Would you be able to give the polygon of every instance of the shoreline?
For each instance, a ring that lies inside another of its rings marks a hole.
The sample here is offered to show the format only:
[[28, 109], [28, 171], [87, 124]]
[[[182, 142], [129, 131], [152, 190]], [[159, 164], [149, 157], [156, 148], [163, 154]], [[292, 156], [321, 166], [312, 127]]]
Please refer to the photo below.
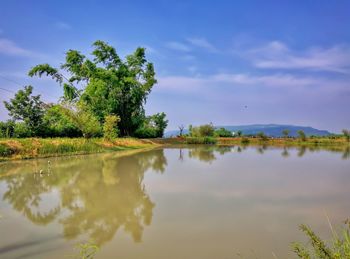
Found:
[[119, 138], [109, 141], [102, 138], [94, 138], [90, 139], [78, 138], [46, 138], [0, 139], [0, 162], [5, 161], [19, 160], [52, 157], [79, 155], [120, 151], [152, 148], [159, 147], [166, 147], [180, 145], [194, 145], [201, 144], [223, 146], [241, 145], [246, 146], [262, 146], [287, 147], [299, 147], [322, 148], [333, 150], [342, 150], [350, 148], [350, 143], [344, 138], [340, 137], [336, 138], [318, 137], [308, 138], [304, 141], [296, 138], [267, 138], [263, 139], [255, 137], [216, 138], [210, 138], [210, 143], [201, 143], [204, 138], [192, 138], [179, 137], [175, 138], [138, 139], [134, 138]]

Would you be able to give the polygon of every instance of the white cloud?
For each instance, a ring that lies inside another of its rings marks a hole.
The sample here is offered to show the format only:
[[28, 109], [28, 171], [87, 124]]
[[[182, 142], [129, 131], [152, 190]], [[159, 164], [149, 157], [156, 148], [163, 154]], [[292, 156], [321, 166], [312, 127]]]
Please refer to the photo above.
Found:
[[171, 49], [179, 51], [187, 52], [191, 51], [191, 49], [188, 45], [178, 42], [173, 41], [171, 42], [166, 43], [166, 46]]
[[328, 48], [315, 47], [302, 51], [295, 51], [291, 49], [284, 43], [277, 41], [273, 41], [260, 47], [243, 51], [243, 56], [251, 60], [255, 67], [266, 69], [305, 69], [319, 71], [325, 71], [342, 73], [346, 74], [350, 74], [350, 46], [344, 45], [338, 45]]
[[0, 38], [0, 54], [10, 55], [15, 56], [25, 56], [23, 57], [33, 56], [34, 53], [28, 50], [18, 46], [17, 44], [12, 41], [8, 39], [2, 38]]
[[159, 88], [157, 87], [160, 91], [191, 92], [203, 91], [210, 89], [215, 89], [224, 85], [228, 85], [234, 87], [250, 86], [261, 87], [286, 88], [290, 90], [294, 90], [307, 88], [313, 91], [316, 86], [318, 90], [335, 91], [339, 91], [348, 89], [348, 83], [344, 80], [333, 80], [319, 77], [301, 76], [297, 76], [289, 74], [279, 74], [256, 76], [248, 74], [221, 73], [205, 77], [176, 76], [160, 77], [158, 81]]
[[55, 24], [56, 28], [60, 29], [61, 30], [70, 30], [72, 27], [68, 24], [64, 22], [59, 21], [61, 22], [56, 22]]
[[214, 47], [207, 39], [203, 38], [190, 38], [186, 40], [191, 43], [193, 45], [197, 47], [202, 48], [210, 52], [218, 52], [217, 48]]

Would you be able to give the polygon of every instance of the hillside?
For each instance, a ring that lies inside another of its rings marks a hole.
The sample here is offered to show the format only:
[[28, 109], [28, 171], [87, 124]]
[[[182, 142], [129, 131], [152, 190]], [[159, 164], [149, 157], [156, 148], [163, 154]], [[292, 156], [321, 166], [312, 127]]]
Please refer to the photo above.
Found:
[[[316, 136], [326, 136], [332, 134], [326, 130], [321, 130], [306, 126], [285, 125], [273, 124], [255, 124], [253, 125], [227, 126], [217, 126], [216, 128], [224, 127], [226, 129], [233, 132], [242, 131], [243, 135], [254, 135], [262, 131], [265, 135], [273, 137], [278, 137], [282, 136], [282, 131], [286, 129], [290, 131], [289, 136], [297, 136], [297, 131], [303, 130], [307, 136], [315, 135]], [[165, 137], [177, 136], [179, 133], [178, 129], [173, 131], [169, 131], [165, 133]], [[185, 134], [189, 132], [187, 129], [183, 131]]]

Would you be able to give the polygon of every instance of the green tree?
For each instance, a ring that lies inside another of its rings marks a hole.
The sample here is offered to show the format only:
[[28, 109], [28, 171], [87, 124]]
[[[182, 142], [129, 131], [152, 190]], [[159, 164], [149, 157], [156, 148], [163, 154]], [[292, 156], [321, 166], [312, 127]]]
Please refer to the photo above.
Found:
[[105, 121], [103, 126], [103, 130], [104, 138], [110, 140], [114, 139], [114, 138], [118, 137], [118, 129], [117, 125], [120, 120], [119, 116], [113, 115], [108, 115], [105, 117]]
[[302, 141], [305, 141], [306, 140], [306, 136], [303, 130], [298, 130], [297, 133], [299, 137]]
[[164, 133], [164, 131], [166, 128], [168, 124], [168, 120], [166, 120], [166, 115], [163, 111], [162, 113], [158, 113], [154, 115], [151, 116], [151, 120], [154, 124], [156, 129], [156, 137], [163, 137]]
[[64, 111], [67, 116], [72, 120], [74, 124], [82, 133], [85, 138], [97, 137], [101, 135], [102, 132], [101, 125], [96, 117], [88, 108], [83, 106], [84, 105], [77, 105], [79, 106], [74, 106], [66, 107]]
[[233, 136], [231, 131], [227, 130], [224, 128], [219, 128], [221, 129], [216, 129], [214, 133], [214, 136], [219, 137], [231, 137]]
[[63, 107], [62, 105], [56, 104], [57, 105], [52, 105], [47, 109], [45, 114], [43, 118], [43, 124], [45, 125], [46, 131], [45, 135], [51, 137], [81, 137], [82, 133], [81, 131], [74, 122], [70, 116], [68, 116], [67, 108]]
[[343, 128], [342, 132], [344, 136], [347, 140], [348, 141], [350, 141], [350, 130], [344, 129]]
[[[101, 124], [106, 115], [113, 114], [120, 116], [120, 122], [118, 125], [121, 135], [133, 135], [135, 131], [142, 124], [144, 117], [144, 105], [153, 86], [156, 82], [153, 64], [145, 60], [145, 48], [137, 48], [133, 54], [127, 56], [124, 62], [117, 54], [115, 48], [102, 41], [97, 41], [93, 43], [93, 49], [92, 55], [95, 57], [91, 60], [76, 50], [69, 50], [66, 54], [66, 59], [64, 64], [59, 68], [69, 74], [67, 79], [61, 71], [46, 64], [37, 65], [28, 72], [30, 76], [36, 75], [40, 77], [43, 75], [50, 76], [62, 86], [64, 91], [64, 99], [71, 101], [80, 102], [88, 106]], [[77, 85], [83, 85], [82, 90], [78, 90]]]
[[214, 133], [215, 129], [212, 123], [207, 124], [201, 125], [197, 127], [192, 127], [191, 125], [190, 136], [195, 137], [210, 137], [214, 136]]
[[244, 133], [240, 130], [237, 131], [237, 136], [241, 137], [243, 134]]
[[282, 133], [284, 137], [284, 138], [288, 138], [290, 131], [288, 129], [284, 129], [282, 132]]
[[29, 85], [30, 86], [25, 86], [23, 90], [19, 90], [15, 95], [13, 99], [8, 102], [4, 100], [4, 105], [9, 112], [8, 114], [12, 117], [14, 121], [22, 121], [30, 132], [30, 134], [37, 135], [43, 130], [42, 126], [43, 118], [45, 111], [45, 107], [44, 103], [40, 99], [40, 95], [35, 95], [37, 96], [32, 95], [33, 87]]

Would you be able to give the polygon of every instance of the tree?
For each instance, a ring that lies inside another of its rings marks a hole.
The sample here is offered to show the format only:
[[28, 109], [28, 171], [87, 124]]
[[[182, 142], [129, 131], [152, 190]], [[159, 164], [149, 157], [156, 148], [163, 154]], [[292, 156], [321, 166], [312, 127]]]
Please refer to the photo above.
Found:
[[64, 111], [67, 116], [72, 120], [74, 124], [82, 133], [83, 137], [87, 138], [96, 137], [100, 136], [102, 131], [101, 126], [98, 120], [92, 112], [87, 108], [81, 105], [77, 105], [79, 106], [71, 106], [66, 107]]
[[67, 111], [67, 108], [58, 104], [50, 105], [46, 110], [45, 114], [43, 118], [43, 122], [46, 130], [45, 135], [51, 137], [81, 137], [82, 133]]
[[178, 125], [179, 131], [179, 135], [180, 137], [183, 136], [184, 126], [185, 125], [180, 125], [179, 127]]
[[12, 117], [14, 121], [21, 121], [25, 124], [27, 129], [31, 131], [31, 134], [38, 135], [41, 130], [42, 132], [42, 125], [43, 117], [45, 112], [44, 103], [40, 99], [40, 95], [35, 95], [37, 96], [32, 95], [33, 87], [29, 85], [30, 86], [25, 86], [23, 90], [19, 90], [15, 95], [15, 97], [8, 102], [4, 101], [4, 105], [9, 112], [8, 114]]
[[265, 132], [259, 132], [255, 135], [262, 140], [264, 140], [264, 141], [268, 139], [268, 137], [263, 133]]
[[299, 138], [303, 141], [307, 140], [306, 139], [306, 136], [303, 130], [299, 130], [297, 131]]
[[243, 134], [244, 133], [240, 130], [237, 131], [237, 136], [241, 137]]
[[156, 136], [159, 137], [163, 137], [164, 133], [164, 131], [166, 128], [168, 124], [168, 120], [164, 119], [166, 118], [166, 115], [163, 111], [162, 113], [158, 113], [154, 115], [151, 116], [151, 120], [152, 120], [156, 128]]
[[348, 141], [350, 141], [350, 130], [344, 129], [343, 128], [342, 132], [345, 137], [347, 140]]
[[[95, 57], [91, 60], [76, 50], [69, 50], [66, 54], [66, 59], [64, 64], [59, 68], [69, 74], [68, 78], [58, 69], [46, 64], [37, 65], [29, 71], [29, 76], [50, 76], [62, 86], [64, 91], [64, 99], [69, 101], [82, 103], [88, 107], [101, 124], [103, 122], [106, 115], [115, 114], [120, 117], [120, 122], [118, 125], [121, 135], [133, 135], [136, 129], [142, 125], [144, 117], [144, 105], [153, 86], [156, 82], [153, 64], [146, 61], [144, 48], [137, 48], [133, 54], [127, 56], [124, 62], [117, 54], [115, 48], [102, 41], [97, 41], [93, 43], [93, 49], [92, 55]], [[82, 90], [78, 90], [78, 85], [83, 85]]]
[[288, 138], [290, 131], [288, 129], [284, 129], [282, 132], [282, 133], [284, 137], [284, 138]]
[[214, 133], [215, 129], [212, 123], [207, 124], [201, 125], [197, 127], [192, 127], [191, 125], [191, 129], [190, 133], [192, 137], [210, 137], [214, 136]]
[[104, 138], [110, 140], [114, 139], [114, 138], [118, 137], [118, 131], [117, 124], [120, 120], [119, 116], [113, 115], [108, 115], [105, 117], [105, 121], [103, 127]]
[[215, 136], [220, 137], [231, 137], [233, 136], [231, 131], [227, 130], [224, 128], [219, 128], [221, 129], [216, 129], [214, 133]]

